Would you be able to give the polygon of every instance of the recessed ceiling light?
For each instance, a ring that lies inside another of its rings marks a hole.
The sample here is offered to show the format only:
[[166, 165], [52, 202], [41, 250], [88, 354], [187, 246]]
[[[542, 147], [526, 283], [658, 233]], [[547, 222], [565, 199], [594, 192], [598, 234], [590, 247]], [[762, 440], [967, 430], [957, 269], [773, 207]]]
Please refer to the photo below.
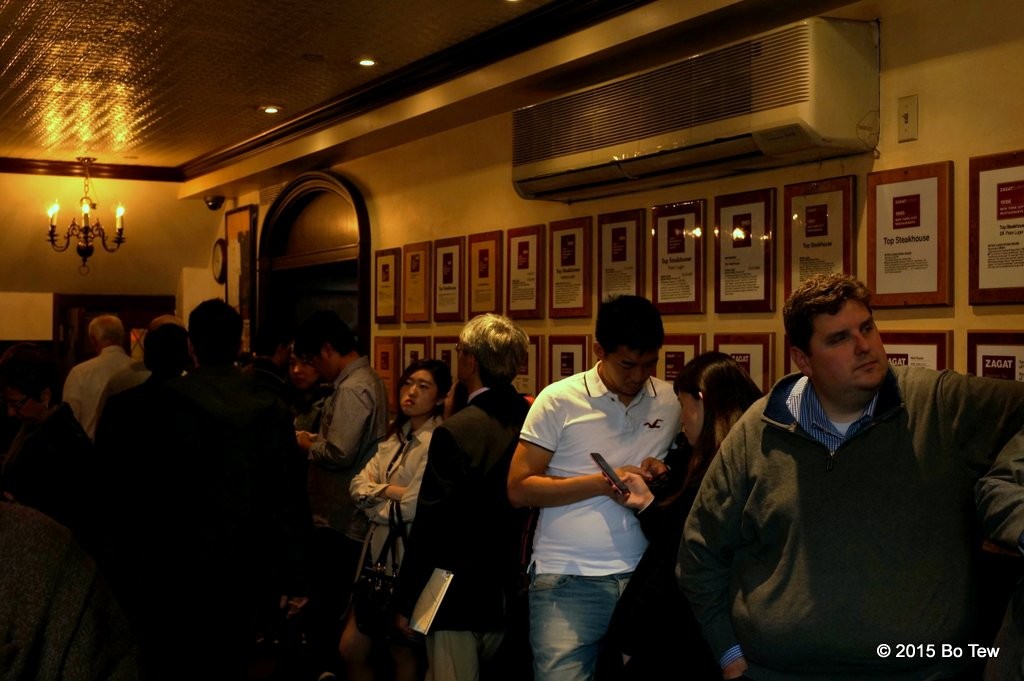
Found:
[[258, 109], [267, 114], [276, 114], [281, 111], [281, 107], [278, 105], [261, 105]]
[[371, 58], [363, 58], [358, 61], [359, 65], [366, 67], [374, 66], [377, 62]]

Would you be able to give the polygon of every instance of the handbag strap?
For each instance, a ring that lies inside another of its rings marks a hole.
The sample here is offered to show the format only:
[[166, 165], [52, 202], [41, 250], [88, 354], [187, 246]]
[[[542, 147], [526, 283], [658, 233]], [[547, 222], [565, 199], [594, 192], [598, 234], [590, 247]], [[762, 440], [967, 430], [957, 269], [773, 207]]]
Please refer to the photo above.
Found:
[[403, 549], [407, 542], [407, 529], [402, 515], [401, 502], [397, 501], [392, 501], [389, 510], [389, 533], [388, 542], [391, 549], [393, 574], [397, 575], [399, 570], [400, 562], [397, 550], [395, 548], [398, 539], [401, 538]]

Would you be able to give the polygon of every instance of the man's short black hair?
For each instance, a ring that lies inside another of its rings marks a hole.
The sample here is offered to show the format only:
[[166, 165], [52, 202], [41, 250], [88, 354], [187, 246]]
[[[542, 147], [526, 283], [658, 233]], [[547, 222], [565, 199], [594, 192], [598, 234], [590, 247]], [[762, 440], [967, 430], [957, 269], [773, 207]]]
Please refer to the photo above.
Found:
[[285, 325], [271, 322], [263, 322], [252, 339], [252, 351], [256, 356], [267, 357], [271, 356], [282, 346], [286, 346], [292, 342], [292, 335], [290, 331]]
[[345, 355], [357, 349], [355, 338], [350, 328], [340, 317], [337, 313], [331, 310], [319, 310], [313, 314], [301, 324], [295, 334], [294, 351], [297, 356], [305, 358], [318, 355], [326, 342], [340, 355]]
[[188, 345], [189, 337], [188, 332], [182, 327], [173, 323], [166, 323], [148, 332], [143, 340], [144, 354], [144, 365], [155, 375], [162, 378], [171, 378], [191, 369], [191, 358]]
[[51, 394], [51, 402], [58, 400], [60, 395], [59, 372], [58, 365], [53, 352], [48, 348], [32, 343], [23, 342], [13, 345], [6, 350], [0, 358], [0, 387], [14, 389], [32, 399], [40, 401], [44, 389], [49, 389]]
[[608, 297], [599, 307], [596, 321], [595, 336], [597, 341], [606, 353], [612, 353], [622, 346], [637, 352], [647, 352], [660, 349], [664, 341], [664, 329], [660, 313], [650, 300], [640, 296], [628, 295]]
[[189, 315], [188, 332], [196, 358], [200, 366], [221, 366], [232, 365], [237, 358], [241, 344], [243, 324], [240, 314], [233, 307], [222, 300], [215, 298], [200, 303]]

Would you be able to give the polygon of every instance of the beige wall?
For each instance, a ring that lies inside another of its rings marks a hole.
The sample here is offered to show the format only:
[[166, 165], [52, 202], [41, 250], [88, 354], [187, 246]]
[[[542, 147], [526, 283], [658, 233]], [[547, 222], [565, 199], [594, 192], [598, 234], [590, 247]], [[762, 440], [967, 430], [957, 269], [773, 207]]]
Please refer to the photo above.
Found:
[[[63, 253], [53, 252], [46, 240], [48, 221], [46, 211], [56, 198], [62, 206], [57, 232], [63, 234], [73, 215], [81, 222], [76, 209], [83, 187], [82, 178], [0, 174], [0, 222], [3, 234], [0, 244], [0, 292], [25, 292], [40, 293], [176, 295], [184, 266], [203, 267], [207, 270], [213, 241], [223, 228], [223, 213], [209, 211], [200, 200], [179, 200], [177, 183], [125, 181], [99, 178], [91, 181], [90, 195], [98, 205], [96, 213], [105, 227], [113, 231], [113, 212], [119, 201], [125, 205], [125, 242], [117, 253], [107, 253], [97, 242], [95, 255], [88, 262], [90, 271], [86, 276], [79, 273], [80, 260], [74, 253], [74, 243]], [[0, 314], [17, 330], [21, 313], [0, 297]], [[16, 337], [5, 334], [4, 339]]]
[[[1024, 60], [1024, 7], [1012, 2], [964, 3], [948, 0], [938, 2], [861, 3], [842, 10], [841, 16], [880, 19], [882, 43], [881, 112], [882, 133], [877, 158], [867, 155], [571, 205], [521, 200], [511, 185], [511, 115], [501, 115], [334, 167], [357, 183], [367, 199], [375, 250], [420, 241], [539, 223], [692, 199], [707, 199], [710, 212], [715, 195], [773, 187], [778, 191], [777, 226], [781, 226], [783, 185], [853, 173], [857, 178], [857, 274], [867, 278], [867, 257], [865, 196], [867, 172], [948, 160], [955, 162], [953, 229], [955, 303], [952, 307], [879, 309], [876, 315], [883, 330], [915, 331], [954, 330], [953, 368], [966, 372], [967, 330], [1024, 330], [1024, 305], [968, 306], [968, 159], [973, 156], [1024, 148], [1024, 94], [1012, 70]], [[781, 313], [783, 290], [781, 248], [776, 249], [776, 312], [750, 315], [713, 313], [714, 252], [708, 248], [707, 314], [666, 316], [666, 330], [671, 333], [706, 333], [709, 346], [714, 333], [776, 331], [776, 377], [784, 370]], [[920, 136], [916, 142], [896, 143], [896, 99], [912, 93], [919, 97]], [[523, 325], [531, 334], [592, 333], [592, 319], [524, 321]], [[389, 335], [453, 335], [460, 324], [398, 324], [378, 326], [375, 333]], [[648, 266], [647, 295], [651, 292]]]

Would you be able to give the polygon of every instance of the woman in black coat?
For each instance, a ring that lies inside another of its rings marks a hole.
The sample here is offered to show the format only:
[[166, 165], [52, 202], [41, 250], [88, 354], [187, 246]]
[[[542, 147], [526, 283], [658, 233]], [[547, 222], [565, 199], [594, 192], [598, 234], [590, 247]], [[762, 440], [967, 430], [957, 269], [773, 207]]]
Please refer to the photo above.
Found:
[[669, 670], [677, 670], [683, 679], [720, 680], [721, 670], [705, 641], [685, 597], [679, 589], [675, 573], [678, 550], [685, 521], [704, 476], [724, 437], [743, 413], [762, 393], [731, 355], [710, 351], [695, 358], [683, 368], [673, 385], [682, 406], [682, 428], [677, 447], [669, 452], [663, 464], [651, 458], [643, 466], [657, 475], [648, 482], [640, 474], [626, 473], [621, 477], [631, 492], [618, 500], [634, 510], [650, 543], [614, 611], [608, 634], [601, 679], [655, 679]]

